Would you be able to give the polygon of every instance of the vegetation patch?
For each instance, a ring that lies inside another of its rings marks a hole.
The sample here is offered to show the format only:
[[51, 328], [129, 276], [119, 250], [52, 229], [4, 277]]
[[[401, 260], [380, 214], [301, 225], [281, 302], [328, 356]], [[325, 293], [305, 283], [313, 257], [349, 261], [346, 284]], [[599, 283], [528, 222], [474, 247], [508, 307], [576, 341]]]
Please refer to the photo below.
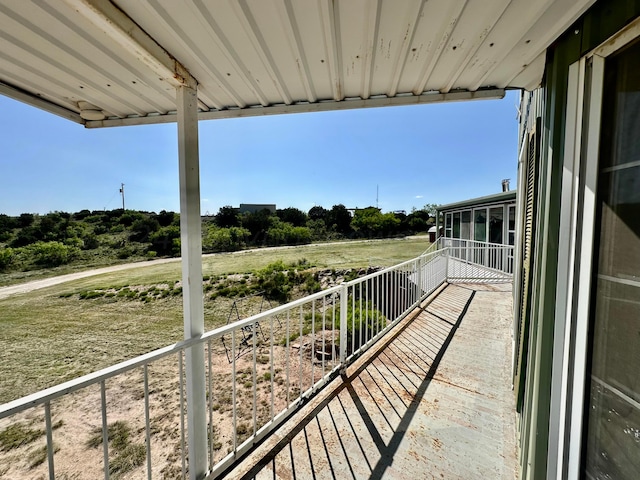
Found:
[[[47, 459], [48, 449], [47, 445], [43, 445], [28, 453], [28, 454], [26, 459], [30, 469], [36, 468], [38, 466], [44, 463]], [[60, 447], [54, 443], [54, 454], [60, 450]]]
[[[125, 473], [126, 473], [143, 464], [146, 458], [146, 448], [144, 444], [131, 442], [131, 430], [128, 424], [122, 421], [117, 421], [108, 425], [107, 430], [110, 457], [109, 462], [109, 473], [116, 478]], [[87, 442], [87, 447], [92, 448], [96, 448], [102, 445], [103, 441], [103, 433], [102, 428], [98, 427], [92, 431], [92, 435]]]
[[0, 432], [0, 451], [6, 452], [30, 443], [45, 435], [45, 431], [40, 429], [33, 429], [22, 423], [16, 423], [9, 426]]

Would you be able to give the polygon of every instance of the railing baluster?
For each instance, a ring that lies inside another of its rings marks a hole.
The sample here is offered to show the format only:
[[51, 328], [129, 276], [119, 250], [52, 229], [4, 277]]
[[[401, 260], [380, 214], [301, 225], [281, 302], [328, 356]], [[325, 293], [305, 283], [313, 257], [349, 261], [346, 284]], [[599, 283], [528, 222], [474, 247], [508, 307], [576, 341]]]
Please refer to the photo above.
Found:
[[183, 356], [184, 352], [181, 349], [178, 353], [179, 373], [179, 386], [180, 390], [179, 394], [180, 410], [180, 419], [181, 441], [181, 451], [182, 473], [182, 478], [186, 479], [186, 467], [185, 436], [184, 400], [184, 377]]
[[253, 351], [252, 357], [253, 363], [253, 372], [252, 376], [253, 382], [253, 396], [252, 400], [253, 414], [253, 435], [255, 436], [257, 429], [257, 337], [258, 325], [257, 323], [253, 325], [252, 345]]
[[347, 288], [345, 284], [342, 284], [340, 292], [340, 368], [344, 370], [347, 354], [347, 308], [348, 302], [347, 293]]
[[271, 402], [271, 406], [270, 415], [271, 421], [273, 421], [274, 415], [274, 400], [275, 402], [274, 393], [274, 379], [275, 375], [274, 366], [274, 316], [270, 316], [270, 372]]
[[311, 304], [312, 309], [311, 314], [311, 385], [315, 385], [315, 324], [315, 301], [312, 301]]
[[335, 340], [336, 320], [336, 294], [332, 292], [332, 363], [336, 364], [335, 363], [335, 356], [336, 344]]
[[211, 340], [208, 340], [207, 344], [208, 360], [208, 378], [209, 400], [208, 404], [209, 414], [209, 444], [210, 466], [210, 470], [214, 467], [214, 438], [213, 415], [213, 382], [212, 359], [212, 347]]
[[322, 307], [322, 376], [324, 377], [326, 372], [325, 368], [326, 346], [325, 331], [326, 333], [326, 296], [323, 296], [322, 299], [323, 300]]
[[[365, 324], [364, 331], [361, 335], [361, 344], [365, 345], [364, 344], [368, 342], [367, 335], [368, 337], [368, 332], [370, 328], [369, 319], [369, 312], [370, 308], [373, 304], [373, 298], [369, 299], [370, 295], [371, 287], [370, 289], [371, 278], [365, 282], [365, 296], [367, 303], [365, 310]], [[364, 335], [364, 341], [362, 340]]]
[[[352, 336], [351, 334], [352, 339], [351, 350], [352, 354], [355, 353], [355, 335], [356, 327], [355, 320], [356, 322], [355, 300], [355, 289], [352, 289], [351, 299], [352, 321], [351, 320], [352, 326]], [[347, 285], [347, 293], [349, 288]]]
[[233, 448], [234, 454], [237, 450], [237, 411], [236, 388], [236, 329], [232, 329], [232, 372], [231, 378], [232, 384], [232, 422]]
[[50, 480], [55, 480], [55, 473], [54, 458], [55, 448], [53, 442], [51, 413], [50, 402], [46, 402], [44, 405], [45, 413], [45, 424], [47, 445], [47, 449], [48, 471]]
[[104, 474], [105, 480], [109, 480], [109, 463], [108, 440], [107, 411], [106, 410], [106, 389], [105, 380], [100, 381], [101, 397], [101, 404], [102, 424], [103, 446], [103, 454]]
[[371, 336], [371, 340], [377, 334], [378, 326], [381, 320], [380, 319], [381, 315], [385, 312], [384, 305], [384, 300], [381, 294], [381, 287], [383, 280], [383, 274], [376, 278], [376, 296], [378, 300], [379, 307], [376, 311], [376, 320], [372, 329]]
[[299, 390], [298, 397], [300, 397], [303, 391], [303, 357], [302, 353], [303, 341], [303, 308], [304, 307], [300, 306], [299, 313], [299, 324], [300, 328], [299, 347]]
[[[363, 333], [363, 329], [366, 328], [366, 323], [365, 323], [363, 328], [363, 309], [362, 286], [362, 282], [360, 282], [359, 285], [359, 307], [360, 311], [359, 318], [359, 348], [362, 348], [363, 344], [362, 337]], [[365, 310], [366, 308], [366, 302], [365, 304]]]
[[291, 352], [290, 345], [290, 312], [291, 311], [287, 310], [286, 325], [286, 353], [287, 351], [286, 360], [286, 393], [287, 407], [290, 403], [290, 356]]
[[150, 416], [149, 397], [148, 374], [148, 366], [146, 363], [144, 366], [144, 394], [145, 416], [145, 427], [146, 449], [147, 478], [151, 480], [152, 476], [151, 450], [150, 427]]

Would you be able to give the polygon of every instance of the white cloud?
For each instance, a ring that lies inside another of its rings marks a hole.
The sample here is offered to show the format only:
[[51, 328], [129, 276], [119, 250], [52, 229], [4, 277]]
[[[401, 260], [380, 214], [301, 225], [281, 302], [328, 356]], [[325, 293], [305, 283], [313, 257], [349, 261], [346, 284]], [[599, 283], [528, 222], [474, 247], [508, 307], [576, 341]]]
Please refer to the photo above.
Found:
[[416, 195], [415, 198], [418, 199], [423, 198], [423, 195]]

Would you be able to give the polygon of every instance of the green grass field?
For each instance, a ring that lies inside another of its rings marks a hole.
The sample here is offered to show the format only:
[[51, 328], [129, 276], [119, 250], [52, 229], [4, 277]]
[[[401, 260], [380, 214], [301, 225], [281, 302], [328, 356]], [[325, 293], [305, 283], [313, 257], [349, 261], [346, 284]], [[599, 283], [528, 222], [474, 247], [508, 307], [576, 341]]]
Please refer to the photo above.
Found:
[[[101, 298], [81, 300], [76, 296], [64, 296], [86, 290], [130, 286], [153, 285], [165, 283], [172, 284], [181, 278], [181, 267], [179, 262], [156, 265], [143, 265], [139, 268], [86, 278], [0, 300], [0, 404], [5, 402], [181, 340], [183, 324], [181, 296], [172, 296], [147, 303], [137, 300], [120, 300], [113, 298]], [[203, 262], [203, 275], [253, 272], [278, 259], [290, 264], [303, 258], [318, 268], [349, 268], [373, 265], [389, 266], [417, 256], [428, 247], [428, 240], [422, 236], [413, 238], [294, 247], [281, 249], [270, 249], [206, 256]], [[226, 323], [233, 299], [219, 298], [205, 305], [206, 328], [211, 329]]]

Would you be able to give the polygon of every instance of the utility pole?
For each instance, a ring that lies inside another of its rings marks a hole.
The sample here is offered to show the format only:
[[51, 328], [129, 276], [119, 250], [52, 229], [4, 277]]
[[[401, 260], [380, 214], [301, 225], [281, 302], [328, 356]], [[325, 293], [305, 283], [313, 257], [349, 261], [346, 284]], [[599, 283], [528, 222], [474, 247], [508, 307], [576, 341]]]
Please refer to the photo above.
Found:
[[376, 188], [376, 209], [378, 209], [379, 193], [379, 186], [377, 183]]
[[125, 196], [124, 187], [124, 183], [121, 183], [120, 194], [121, 192], [122, 198], [122, 205], [123, 213], [125, 210]]

